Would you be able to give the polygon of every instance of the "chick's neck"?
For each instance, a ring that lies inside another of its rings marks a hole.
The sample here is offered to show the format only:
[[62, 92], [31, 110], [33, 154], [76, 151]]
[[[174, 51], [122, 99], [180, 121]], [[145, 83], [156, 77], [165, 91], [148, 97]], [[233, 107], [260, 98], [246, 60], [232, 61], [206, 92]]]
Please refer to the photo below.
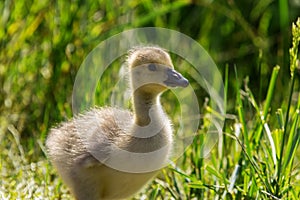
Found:
[[[147, 126], [151, 121], [152, 120], [159, 120], [159, 116], [162, 110], [160, 103], [160, 94], [154, 94], [147, 92], [139, 90], [134, 91], [133, 99], [134, 119], [135, 124], [139, 125], [140, 126]], [[151, 111], [151, 116], [150, 114]]]

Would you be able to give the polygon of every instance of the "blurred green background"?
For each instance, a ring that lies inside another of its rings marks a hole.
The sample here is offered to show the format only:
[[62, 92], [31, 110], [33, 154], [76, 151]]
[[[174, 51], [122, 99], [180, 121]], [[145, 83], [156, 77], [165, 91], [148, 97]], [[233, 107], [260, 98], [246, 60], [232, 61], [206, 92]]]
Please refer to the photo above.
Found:
[[210, 54], [222, 73], [226, 72], [224, 66], [229, 65], [229, 82], [227, 108], [230, 113], [235, 113], [234, 71], [232, 67], [236, 66], [240, 81], [249, 76], [249, 86], [258, 102], [262, 101], [265, 95], [272, 70], [275, 65], [281, 65], [274, 100], [272, 106], [280, 106], [288, 91], [286, 88], [290, 79], [289, 62], [289, 49], [291, 45], [291, 25], [300, 15], [300, 0], [294, 0], [287, 1], [281, 0], [247, 0], [239, 1], [235, 0], [173, 1], [168, 0], [158, 1], [85, 0], [60, 1], [48, 0], [1, 0], [0, 5], [0, 122], [1, 161], [2, 170], [10, 168], [14, 161], [2, 162], [10, 159], [14, 141], [18, 141], [21, 145], [28, 163], [44, 159], [43, 144], [50, 127], [72, 116], [71, 101], [72, 89], [76, 73], [87, 54], [102, 41], [120, 32], [131, 28], [151, 26], [168, 28], [182, 32], [200, 43]]

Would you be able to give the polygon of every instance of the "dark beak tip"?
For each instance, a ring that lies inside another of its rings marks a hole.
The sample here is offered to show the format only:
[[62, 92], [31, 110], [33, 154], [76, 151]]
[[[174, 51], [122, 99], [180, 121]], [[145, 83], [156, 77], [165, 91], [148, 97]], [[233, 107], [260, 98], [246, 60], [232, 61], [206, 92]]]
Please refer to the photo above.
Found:
[[186, 79], [185, 79], [182, 85], [182, 87], [186, 88], [189, 84], [189, 81]]
[[165, 81], [164, 83], [169, 87], [181, 87], [185, 88], [189, 85], [189, 81], [186, 79], [184, 78], [179, 80], [173, 81]]

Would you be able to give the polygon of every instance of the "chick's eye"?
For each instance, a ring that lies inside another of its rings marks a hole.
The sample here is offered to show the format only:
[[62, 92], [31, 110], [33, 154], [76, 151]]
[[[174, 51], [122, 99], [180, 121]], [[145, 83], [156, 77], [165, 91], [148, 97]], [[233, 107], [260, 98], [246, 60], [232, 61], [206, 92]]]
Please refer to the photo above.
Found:
[[152, 71], [156, 71], [156, 69], [157, 69], [155, 64], [149, 64], [148, 67], [149, 70]]

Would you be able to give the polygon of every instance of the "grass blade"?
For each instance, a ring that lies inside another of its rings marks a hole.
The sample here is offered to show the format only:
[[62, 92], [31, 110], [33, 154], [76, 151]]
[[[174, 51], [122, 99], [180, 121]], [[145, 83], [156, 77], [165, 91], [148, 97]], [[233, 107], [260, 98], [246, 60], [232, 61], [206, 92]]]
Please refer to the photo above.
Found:
[[272, 155], [272, 159], [275, 167], [276, 167], [277, 161], [276, 150], [274, 141], [269, 127], [267, 123], [263, 123], [265, 124], [263, 125], [267, 135], [268, 139], [270, 143]]
[[[269, 86], [263, 111], [261, 118], [263, 122], [262, 125], [266, 119], [271, 106], [274, 94], [276, 83], [278, 77], [279, 69], [280, 71], [280, 66], [275, 66], [273, 69]], [[263, 128], [263, 126], [261, 125], [258, 130], [255, 136], [255, 143], [258, 144], [259, 144], [259, 140], [260, 141]]]
[[[287, 131], [289, 123], [289, 116], [291, 105], [292, 95], [294, 90], [295, 80], [294, 76], [293, 75], [290, 91], [289, 99], [288, 101], [286, 114], [285, 121], [284, 131], [282, 140], [280, 154], [278, 164], [277, 182], [277, 184], [279, 183], [281, 178], [282, 178], [281, 175], [282, 172], [281, 171], [283, 166], [282, 165], [283, 159], [283, 155], [285, 143], [285, 140], [287, 136]], [[276, 190], [276, 195], [279, 195], [280, 191], [280, 187], [278, 184]]]

